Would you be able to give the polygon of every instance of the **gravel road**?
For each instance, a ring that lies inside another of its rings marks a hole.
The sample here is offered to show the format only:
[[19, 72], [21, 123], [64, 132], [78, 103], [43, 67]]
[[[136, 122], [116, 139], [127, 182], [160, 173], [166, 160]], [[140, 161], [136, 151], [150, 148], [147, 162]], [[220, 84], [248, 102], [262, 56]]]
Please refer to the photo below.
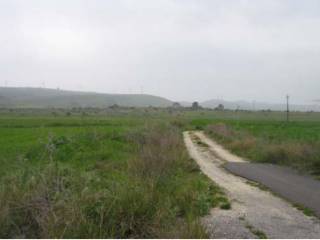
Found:
[[264, 236], [271, 238], [320, 238], [320, 222], [318, 218], [305, 216], [302, 211], [296, 209], [288, 202], [278, 197], [267, 191], [262, 190], [249, 184], [247, 179], [232, 174], [222, 167], [227, 162], [245, 163], [246, 161], [230, 153], [215, 142], [208, 138], [200, 131], [194, 132], [184, 132], [184, 138], [189, 154], [199, 165], [203, 173], [224, 189], [232, 204], [232, 210], [224, 210], [216, 208], [211, 210], [211, 214], [204, 218], [203, 222], [209, 234], [210, 238], [256, 238]]

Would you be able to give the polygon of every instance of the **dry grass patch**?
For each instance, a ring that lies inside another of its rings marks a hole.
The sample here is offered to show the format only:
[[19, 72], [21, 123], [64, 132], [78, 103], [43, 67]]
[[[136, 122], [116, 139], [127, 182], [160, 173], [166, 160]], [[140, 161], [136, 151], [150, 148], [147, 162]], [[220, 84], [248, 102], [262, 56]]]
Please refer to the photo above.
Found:
[[270, 163], [291, 166], [298, 169], [310, 172], [310, 173], [318, 175], [320, 174], [320, 142], [311, 142], [302, 140], [295, 140], [282, 137], [278, 139], [270, 132], [266, 135], [259, 135], [253, 136], [248, 130], [235, 130], [230, 126], [223, 123], [219, 123], [217, 124], [209, 125], [205, 131], [208, 135], [213, 137], [234, 153], [253, 161]]

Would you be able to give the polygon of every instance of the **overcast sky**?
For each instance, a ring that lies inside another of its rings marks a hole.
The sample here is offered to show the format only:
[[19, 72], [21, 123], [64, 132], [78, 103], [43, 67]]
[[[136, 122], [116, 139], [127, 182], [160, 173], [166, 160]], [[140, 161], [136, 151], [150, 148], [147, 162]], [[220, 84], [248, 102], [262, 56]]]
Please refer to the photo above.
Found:
[[199, 101], [215, 98], [222, 98], [226, 100], [252, 100], [268, 102], [284, 102], [287, 92], [294, 103], [309, 103], [320, 98], [320, 0], [314, 0], [79, 0], [0, 0], [0, 86], [43, 86], [54, 88], [112, 93], [145, 93], [163, 96], [173, 100]]

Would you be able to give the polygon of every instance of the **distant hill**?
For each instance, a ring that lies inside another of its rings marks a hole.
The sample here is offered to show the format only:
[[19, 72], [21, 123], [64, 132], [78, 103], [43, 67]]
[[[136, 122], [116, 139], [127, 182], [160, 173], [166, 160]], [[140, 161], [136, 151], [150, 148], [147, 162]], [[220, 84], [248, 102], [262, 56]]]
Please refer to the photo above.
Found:
[[[17, 108], [48, 108], [52, 107], [57, 108], [88, 107], [97, 107], [101, 108], [116, 105], [127, 107], [146, 107], [150, 106], [157, 107], [165, 107], [172, 106], [172, 101], [161, 97], [144, 94], [108, 94], [89, 92], [69, 91], [53, 89], [39, 88], [24, 88], [0, 87], [0, 107]], [[217, 99], [200, 102], [200, 105], [207, 108], [216, 108], [220, 103], [224, 105], [225, 109], [260, 110], [268, 110], [266, 109], [282, 111], [286, 110], [286, 104], [273, 104], [260, 102], [238, 101], [229, 101]], [[309, 105], [290, 105], [290, 110], [297, 111], [320, 111], [320, 107], [319, 100], [314, 100], [315, 104]], [[181, 105], [187, 107], [191, 106], [193, 102], [180, 102]]]
[[[276, 104], [259, 102], [239, 101], [228, 101], [216, 99], [213, 99], [208, 101], [202, 102], [200, 104], [201, 106], [209, 108], [214, 108], [218, 106], [219, 104], [223, 104], [225, 108], [225, 109], [229, 109], [233, 110], [237, 109], [246, 110], [266, 110], [268, 109], [278, 111], [282, 111], [286, 110], [286, 104]], [[296, 105], [290, 104], [290, 110], [295, 111], [320, 111], [320, 105], [318, 104], [306, 105]]]
[[107, 107], [116, 104], [120, 106], [133, 107], [146, 107], [150, 106], [157, 107], [164, 107], [171, 106], [172, 102], [169, 100], [161, 97], [143, 94], [107, 94], [88, 92], [66, 91], [62, 90], [39, 88], [22, 88], [0, 87], [0, 107], [23, 108], [45, 108], [50, 107], [61, 108], [84, 107]]
[[184, 107], [191, 107], [192, 106], [192, 102], [184, 101], [180, 101], [179, 104]]

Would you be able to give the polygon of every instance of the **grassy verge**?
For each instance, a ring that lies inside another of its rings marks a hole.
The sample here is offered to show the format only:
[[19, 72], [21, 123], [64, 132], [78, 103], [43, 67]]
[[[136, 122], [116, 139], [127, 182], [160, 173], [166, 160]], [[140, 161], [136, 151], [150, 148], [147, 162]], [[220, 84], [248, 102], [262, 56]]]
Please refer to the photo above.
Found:
[[[171, 238], [202, 238], [207, 236], [199, 222], [199, 218], [207, 214], [210, 208], [226, 204], [223, 192], [202, 174], [193, 160], [189, 158], [184, 146], [180, 129], [170, 124], [129, 125], [124, 122], [105, 122], [98, 125], [88, 126], [58, 125], [36, 128], [36, 122], [29, 123], [33, 128], [20, 129], [23, 123], [16, 119], [19, 130], [14, 126], [0, 129], [4, 133], [11, 132], [4, 141], [12, 150], [0, 149], [1, 161], [7, 172], [2, 174], [0, 185], [0, 237], [5, 238]], [[30, 138], [32, 132], [34, 137]]]
[[320, 143], [319, 124], [303, 124], [292, 123], [286, 124], [277, 122], [265, 123], [253, 122], [245, 123], [219, 123], [211, 124], [205, 127], [205, 132], [209, 135], [213, 137], [233, 152], [252, 161], [277, 164], [290, 166], [300, 170], [306, 171], [318, 176], [320, 175]]

